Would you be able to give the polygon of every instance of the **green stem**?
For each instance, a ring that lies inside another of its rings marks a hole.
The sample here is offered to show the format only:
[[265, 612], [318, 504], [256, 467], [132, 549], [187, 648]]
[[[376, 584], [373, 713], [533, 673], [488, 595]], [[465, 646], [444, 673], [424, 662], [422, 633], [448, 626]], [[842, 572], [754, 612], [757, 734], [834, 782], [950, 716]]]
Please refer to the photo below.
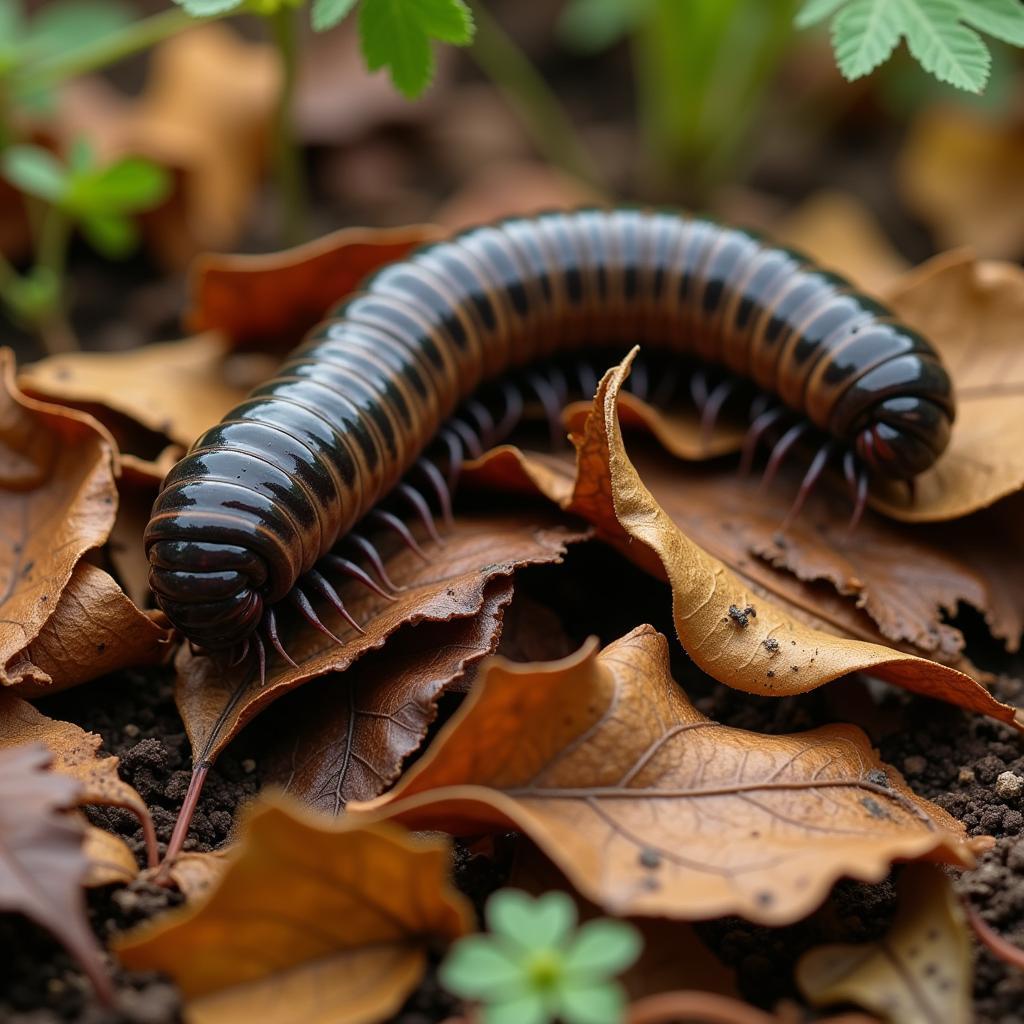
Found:
[[292, 114], [298, 70], [298, 30], [297, 11], [283, 6], [270, 16], [271, 29], [281, 57], [283, 79], [275, 117], [274, 134], [274, 158], [283, 211], [283, 235], [287, 244], [293, 245], [303, 241], [308, 221], [308, 206], [306, 182], [301, 150], [296, 141]]
[[48, 207], [42, 222], [37, 242], [37, 266], [51, 275], [56, 284], [56, 296], [53, 308], [47, 311], [40, 319], [39, 330], [46, 349], [50, 354], [77, 350], [79, 346], [64, 312], [65, 270], [71, 234], [71, 222], [65, 213], [56, 206]]
[[479, 3], [474, 5], [475, 37], [470, 52], [478, 65], [493, 82], [520, 116], [538, 149], [550, 162], [604, 192], [608, 192], [608, 185], [596, 161], [579, 136], [560, 102], [531, 62], [491, 15]]
[[11, 89], [14, 96], [24, 96], [54, 85], [74, 76], [96, 71], [147, 49], [159, 42], [197, 24], [216, 19], [226, 15], [216, 15], [210, 18], [197, 19], [178, 7], [174, 7], [128, 25], [93, 43], [58, 55], [30, 63], [14, 71], [10, 77]]

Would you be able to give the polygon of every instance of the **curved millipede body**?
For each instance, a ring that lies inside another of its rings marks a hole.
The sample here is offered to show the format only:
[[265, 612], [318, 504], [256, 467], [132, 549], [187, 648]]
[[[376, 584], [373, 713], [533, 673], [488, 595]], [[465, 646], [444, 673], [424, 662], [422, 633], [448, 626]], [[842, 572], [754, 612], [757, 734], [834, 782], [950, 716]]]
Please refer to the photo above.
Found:
[[[449, 470], [479, 442], [466, 417], [441, 426], [484, 382], [579, 349], [631, 344], [721, 368], [721, 383], [693, 388], [708, 422], [740, 383], [756, 389], [746, 457], [768, 431], [782, 432], [769, 463], [769, 474], [800, 435], [815, 432], [824, 438], [800, 495], [837, 453], [862, 505], [869, 473], [910, 480], [933, 463], [948, 443], [954, 408], [950, 379], [931, 345], [841, 278], [788, 250], [767, 244], [746, 232], [674, 213], [620, 209], [553, 213], [474, 228], [380, 270], [309, 335], [272, 378], [203, 435], [166, 478], [145, 537], [156, 599], [175, 625], [198, 646], [215, 652], [247, 643], [254, 634], [263, 658], [262, 636], [280, 650], [274, 608], [286, 598], [316, 624], [309, 593], [341, 606], [319, 563], [329, 558], [376, 586], [367, 573], [331, 549], [371, 511], [383, 526], [405, 530], [402, 520], [377, 505], [391, 491], [408, 498], [408, 508], [433, 527], [425, 501], [402, 477], [418, 462], [428, 489], [444, 504], [447, 489], [437, 466], [420, 455], [441, 430]], [[505, 420], [513, 423], [524, 398], [516, 387], [505, 387], [502, 416], [469, 405], [480, 432], [497, 436]], [[527, 377], [546, 409], [560, 397], [552, 377]], [[375, 549], [360, 534], [355, 539], [371, 560]]]

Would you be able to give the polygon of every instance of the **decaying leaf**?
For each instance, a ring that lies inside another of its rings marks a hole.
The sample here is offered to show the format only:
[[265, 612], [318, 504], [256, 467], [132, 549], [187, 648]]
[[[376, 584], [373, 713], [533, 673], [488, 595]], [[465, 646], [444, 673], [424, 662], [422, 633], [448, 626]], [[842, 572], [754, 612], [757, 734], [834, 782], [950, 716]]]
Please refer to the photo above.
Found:
[[930, 226], [941, 249], [969, 245], [982, 256], [1013, 259], [1024, 255], [1024, 136], [1015, 117], [998, 122], [976, 110], [954, 105], [925, 105], [914, 121], [897, 166], [901, 195], [908, 206]]
[[26, 391], [43, 399], [90, 411], [116, 431], [115, 417], [126, 417], [157, 436], [186, 447], [203, 431], [218, 421], [225, 412], [244, 397], [247, 389], [225, 379], [224, 364], [229, 346], [213, 331], [182, 340], [149, 345], [138, 349], [113, 353], [81, 352], [54, 355], [22, 369], [17, 380]]
[[66, 775], [45, 771], [52, 757], [44, 745], [32, 744], [0, 752], [0, 909], [23, 913], [53, 933], [77, 959], [103, 1001], [110, 1003], [112, 990], [100, 950], [86, 920], [81, 889], [91, 867], [83, 847], [85, 832], [80, 818], [62, 812], [77, 803], [80, 783]]
[[10, 685], [24, 676], [10, 665], [37, 639], [44, 624], [50, 618], [83, 553], [105, 542], [115, 519], [116, 505], [113, 444], [97, 422], [83, 414], [22, 396], [13, 383], [13, 355], [5, 349], [0, 352], [0, 527], [6, 542], [0, 551], [0, 615], [5, 625], [0, 635], [0, 683]]
[[86, 682], [122, 668], [158, 664], [170, 657], [172, 632], [160, 612], [144, 613], [135, 606], [107, 573], [83, 560], [74, 569], [53, 612], [32, 642], [16, 653], [0, 669], [0, 678], [8, 685], [16, 686], [19, 695], [32, 697], [50, 693]]
[[115, 884], [128, 884], [139, 875], [139, 869], [133, 854], [123, 839], [94, 825], [86, 823], [83, 851], [88, 861], [88, 869], [82, 884], [87, 887], [92, 888]]
[[802, 956], [795, 975], [802, 992], [816, 1007], [851, 1002], [867, 1008], [893, 1024], [967, 1024], [973, 1019], [972, 1004], [973, 969], [970, 936], [960, 904], [948, 878], [940, 869], [925, 865], [914, 865], [905, 869], [899, 882], [900, 900], [899, 912], [888, 934], [881, 940], [865, 944], [822, 946]]
[[338, 645], [300, 619], [282, 625], [283, 642], [298, 667], [294, 668], [274, 654], [268, 665], [265, 685], [261, 685], [254, 657], [233, 668], [225, 669], [209, 657], [192, 655], [184, 646], [179, 653], [176, 699], [191, 742], [195, 764], [209, 763], [251, 718], [280, 696], [315, 677], [345, 670], [364, 654], [380, 648], [393, 633], [405, 624], [441, 622], [477, 616], [485, 606], [487, 584], [508, 577], [521, 566], [559, 562], [567, 546], [586, 534], [563, 526], [559, 519], [544, 511], [524, 510], [520, 514], [458, 516], [443, 545], [429, 544], [426, 562], [400, 544], [386, 562], [390, 579], [403, 588], [396, 600], [388, 601], [356, 580], [338, 581], [338, 591], [348, 610], [366, 632], [359, 634], [329, 607], [318, 609], [323, 621], [345, 643]]
[[[684, 1022], [724, 1024], [794, 1024], [804, 1019], [799, 1010], [787, 1013], [785, 1006], [776, 1014], [768, 1013], [738, 999], [713, 993], [689, 990], [667, 991], [638, 1000], [630, 1006], [626, 1024], [680, 1024]], [[858, 1013], [844, 1013], [834, 1016], [816, 1018], [819, 1024], [878, 1024], [877, 1018]]]
[[938, 256], [908, 274], [891, 288], [885, 298], [899, 316], [923, 333], [937, 347], [951, 373], [957, 398], [957, 415], [949, 448], [933, 468], [917, 478], [915, 499], [911, 504], [903, 487], [875, 503], [886, 515], [912, 522], [951, 520], [983, 508], [1024, 487], [1024, 349], [1021, 345], [1019, 326], [1024, 318], [1024, 268], [1008, 263], [977, 260], [962, 250]]
[[353, 290], [370, 272], [407, 255], [411, 250], [441, 236], [439, 229], [426, 224], [393, 229], [345, 228], [299, 247], [264, 255], [220, 255], [210, 252], [197, 259], [192, 268], [190, 308], [185, 318], [193, 331], [220, 330], [234, 345], [261, 345], [283, 355], [344, 296]]
[[455, 939], [472, 928], [469, 903], [447, 881], [447, 845], [440, 841], [414, 839], [390, 824], [362, 826], [311, 815], [282, 797], [262, 803], [248, 815], [236, 852], [217, 887], [205, 901], [139, 929], [120, 944], [119, 957], [132, 969], [159, 970], [173, 976], [186, 998], [188, 1019], [195, 1024], [220, 1024], [258, 1020], [263, 1024], [290, 1024], [299, 1020], [313, 1024], [353, 1024], [386, 1019], [399, 1007], [423, 974], [428, 943]]
[[155, 831], [147, 806], [135, 789], [118, 776], [119, 759], [114, 756], [100, 757], [102, 739], [98, 734], [85, 731], [73, 723], [50, 719], [32, 705], [8, 692], [0, 691], [0, 751], [29, 743], [42, 743], [52, 754], [52, 770], [71, 777], [82, 784], [77, 796], [77, 804], [100, 804], [127, 808], [138, 818], [143, 830], [152, 867], [156, 864], [157, 852]]
[[398, 776], [403, 760], [420, 747], [437, 712], [436, 702], [447, 687], [495, 649], [501, 632], [503, 611], [512, 598], [512, 579], [501, 578], [486, 586], [480, 611], [472, 617], [402, 628], [380, 651], [369, 653], [343, 674], [333, 674], [302, 689], [275, 709], [274, 738], [262, 762], [264, 783], [281, 788], [317, 810], [336, 816], [350, 800], [368, 800], [378, 795]]
[[871, 294], [879, 295], [907, 269], [907, 263], [896, 251], [871, 212], [855, 194], [834, 190], [824, 190], [813, 195], [771, 228], [772, 237], [812, 257], [823, 265], [840, 272], [858, 286]]
[[529, 835], [587, 897], [611, 912], [698, 919], [737, 914], [762, 924], [779, 925], [800, 919], [821, 903], [833, 883], [843, 875], [874, 882], [886, 876], [893, 859], [933, 858], [957, 864], [973, 864], [962, 825], [939, 808], [915, 796], [895, 771], [879, 763], [862, 731], [839, 724], [789, 736], [766, 736], [720, 725], [696, 712], [669, 674], [667, 640], [644, 625], [598, 654], [594, 642], [564, 661], [522, 666], [496, 659], [483, 668], [465, 704], [393, 790], [375, 801], [349, 807], [349, 815], [383, 816], [415, 829], [439, 829], [465, 835], [514, 826]]
[[616, 413], [616, 398], [630, 359], [605, 375], [581, 436], [576, 437], [577, 467], [575, 479], [567, 478], [561, 463], [525, 459], [507, 448], [485, 468], [491, 482], [500, 474], [520, 489], [535, 488], [595, 525], [601, 535], [648, 571], [667, 577], [672, 587], [674, 619], [680, 641], [698, 667], [723, 683], [748, 692], [776, 696], [805, 692], [851, 672], [864, 671], [916, 693], [945, 700], [1023, 728], [1024, 720], [1016, 708], [999, 703], [973, 679], [944, 665], [875, 644], [841, 639], [804, 624], [761, 596], [747, 582], [683, 532], [655, 499], [626, 453]]
[[234, 845], [209, 852], [184, 852], [178, 856], [168, 870], [169, 878], [190, 903], [205, 896], [219, 883], [225, 872], [234, 849]]

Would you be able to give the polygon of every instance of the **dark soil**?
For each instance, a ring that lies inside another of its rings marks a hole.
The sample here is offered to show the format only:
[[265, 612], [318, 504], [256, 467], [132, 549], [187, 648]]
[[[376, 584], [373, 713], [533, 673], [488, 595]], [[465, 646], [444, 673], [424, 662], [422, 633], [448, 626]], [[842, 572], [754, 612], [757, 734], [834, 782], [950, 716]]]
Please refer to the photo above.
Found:
[[[970, 833], [995, 835], [998, 845], [956, 885], [994, 928], [1015, 942], [1024, 939], [1024, 801], [997, 780], [1006, 771], [1024, 776], [1024, 748], [1007, 727], [936, 703], [854, 678], [801, 697], [778, 700], [750, 697], [714, 683], [696, 670], [675, 644], [673, 670], [703, 712], [730, 725], [771, 733], [797, 731], [832, 721], [856, 721], [865, 728], [888, 762], [900, 769], [918, 793], [932, 799], [965, 822]], [[589, 544], [570, 552], [566, 565], [535, 568], [521, 573], [510, 625], [518, 634], [505, 640], [505, 648], [526, 657], [534, 646], [570, 649], [595, 632], [606, 643], [644, 620], [672, 635], [667, 589], [600, 545]], [[72, 720], [101, 733], [106, 749], [121, 757], [121, 775], [139, 790], [151, 808], [161, 843], [167, 843], [189, 776], [189, 747], [171, 697], [167, 671], [131, 672], [39, 702], [46, 714]], [[99, 1009], [78, 969], [50, 937], [18, 916], [0, 916], [0, 1020], [6, 1024], [51, 1024], [68, 1020], [92, 1024], [171, 1024], [181, 1019], [178, 992], [167, 979], [114, 969], [120, 1005], [116, 1013]], [[782, 999], [802, 1002], [792, 980], [795, 963], [803, 951], [823, 942], [866, 941], [885, 933], [896, 907], [893, 879], [874, 887], [842, 881], [822, 910], [789, 928], [767, 929], [733, 918], [699, 925], [699, 933], [720, 958], [736, 970], [743, 996], [768, 1009]], [[257, 792], [260, 782], [258, 727], [242, 734], [211, 771], [186, 848], [212, 850], [227, 840], [238, 806]], [[181, 901], [177, 893], [141, 882], [126, 888], [90, 892], [90, 920], [102, 940]], [[981, 949], [977, 957], [976, 1008], [978, 1024], [1024, 1023], [1024, 978]], [[488, 894], [506, 882], [517, 838], [506, 835], [481, 850], [456, 847], [454, 880], [480, 910]], [[448, 1017], [458, 1007], [438, 986], [433, 968], [396, 1018], [399, 1024], [432, 1024]], [[141, 836], [132, 815], [116, 810], [90, 811], [96, 822], [124, 836], [142, 861]], [[1006, 676], [995, 685], [999, 699], [1024, 703], [1024, 685]], [[612, 599], [594, 605], [593, 593], [630, 593], [629, 608]], [[442, 708], [449, 713], [459, 702], [453, 695]], [[538, 605], [554, 610], [555, 617], [538, 613]]]

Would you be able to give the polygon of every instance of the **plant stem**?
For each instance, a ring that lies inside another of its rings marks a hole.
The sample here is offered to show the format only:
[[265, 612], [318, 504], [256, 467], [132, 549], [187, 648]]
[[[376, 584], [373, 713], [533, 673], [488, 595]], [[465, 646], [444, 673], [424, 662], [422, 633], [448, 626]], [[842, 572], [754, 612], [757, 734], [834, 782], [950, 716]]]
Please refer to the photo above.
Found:
[[91, 44], [18, 68], [10, 77], [11, 91], [16, 96], [23, 96], [59, 83], [69, 78], [98, 70], [142, 51], [192, 26], [224, 16], [220, 15], [202, 19], [194, 18], [181, 8], [174, 7], [133, 23]]
[[303, 241], [308, 220], [308, 203], [306, 183], [301, 151], [296, 141], [292, 113], [298, 69], [298, 33], [297, 10], [283, 6], [270, 16], [271, 29], [280, 54], [283, 76], [274, 125], [274, 157], [283, 213], [282, 222], [282, 233], [287, 244], [294, 245]]
[[470, 52], [478, 65], [493, 82], [520, 116], [539, 151], [552, 163], [603, 192], [608, 191], [607, 183], [596, 161], [579, 136], [559, 100], [529, 59], [489, 13], [478, 2], [473, 9], [476, 31]]
[[75, 351], [80, 347], [64, 312], [65, 268], [71, 232], [71, 222], [65, 213], [55, 205], [48, 208], [42, 221], [37, 241], [37, 267], [48, 272], [57, 285], [56, 296], [53, 307], [41, 317], [38, 327], [44, 345], [48, 353]]

